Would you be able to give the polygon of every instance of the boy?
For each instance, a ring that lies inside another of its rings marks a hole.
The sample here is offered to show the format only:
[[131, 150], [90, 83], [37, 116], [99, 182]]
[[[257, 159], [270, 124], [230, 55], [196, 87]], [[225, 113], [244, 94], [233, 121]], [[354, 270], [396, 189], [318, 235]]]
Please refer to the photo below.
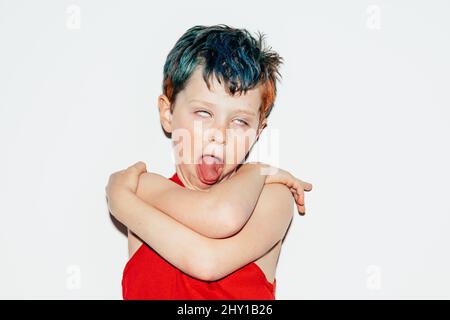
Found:
[[196, 26], [189, 29], [177, 42], [169, 54], [164, 67], [163, 93], [158, 100], [161, 124], [167, 135], [171, 137], [175, 153], [176, 173], [169, 179], [146, 171], [145, 164], [141, 162], [111, 175], [106, 190], [110, 212], [129, 229], [129, 249], [130, 259], [125, 268], [122, 282], [124, 299], [275, 299], [275, 271], [283, 239], [292, 219], [292, 193], [300, 213], [304, 213], [304, 190], [311, 191], [312, 185], [295, 178], [286, 171], [260, 163], [243, 163], [265, 127], [276, 97], [276, 76], [282, 60], [275, 52], [263, 47], [263, 35], [257, 41], [244, 29], [235, 29], [224, 25], [209, 26]]

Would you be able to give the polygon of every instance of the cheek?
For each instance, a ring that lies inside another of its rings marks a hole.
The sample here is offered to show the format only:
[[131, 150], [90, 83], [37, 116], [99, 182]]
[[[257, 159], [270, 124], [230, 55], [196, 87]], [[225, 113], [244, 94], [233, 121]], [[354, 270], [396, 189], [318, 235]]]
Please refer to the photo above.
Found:
[[196, 134], [192, 124], [187, 121], [182, 121], [177, 123], [177, 126], [172, 133], [172, 144], [174, 149], [174, 153], [178, 164], [182, 163], [186, 165], [195, 164], [196, 160], [202, 152], [202, 146], [200, 138]]
[[201, 140], [202, 134], [202, 127], [201, 123], [197, 120], [190, 118], [189, 119], [189, 115], [185, 115], [187, 116], [181, 120], [179, 123], [179, 127], [183, 129], [189, 137], [189, 141], [190, 139], [193, 144], [195, 140], [196, 141]]
[[243, 134], [236, 133], [233, 135], [229, 135], [228, 137], [226, 149], [227, 154], [227, 158], [229, 158], [232, 163], [240, 163], [245, 157], [254, 141], [255, 141], [254, 137]]

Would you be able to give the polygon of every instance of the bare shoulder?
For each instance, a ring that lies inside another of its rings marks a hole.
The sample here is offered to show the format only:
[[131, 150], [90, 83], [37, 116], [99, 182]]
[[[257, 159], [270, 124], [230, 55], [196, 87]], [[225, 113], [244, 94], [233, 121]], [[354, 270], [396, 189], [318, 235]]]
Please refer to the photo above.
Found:
[[274, 241], [282, 239], [293, 217], [294, 207], [294, 199], [289, 188], [282, 184], [275, 183], [273, 184], [266, 184], [263, 188], [253, 213], [248, 223], [250, 224], [252, 229], [264, 232], [269, 231]]
[[292, 215], [295, 201], [290, 190], [286, 185], [278, 183], [273, 183], [264, 185], [264, 186], [259, 199], [257, 205], [266, 207], [270, 210], [275, 210], [281, 214]]
[[172, 188], [177, 188], [178, 184], [174, 183], [169, 179], [159, 174], [150, 172], [145, 172], [147, 173], [142, 173], [139, 177], [139, 179], [137, 191], [137, 195], [142, 198], [146, 198], [154, 196], [158, 193], [167, 191]]
[[159, 174], [151, 172], [147, 172], [143, 173], [139, 176], [140, 184], [142, 179], [142, 183], [148, 185], [152, 185], [161, 183], [165, 183], [170, 184], [171, 182], [169, 179]]

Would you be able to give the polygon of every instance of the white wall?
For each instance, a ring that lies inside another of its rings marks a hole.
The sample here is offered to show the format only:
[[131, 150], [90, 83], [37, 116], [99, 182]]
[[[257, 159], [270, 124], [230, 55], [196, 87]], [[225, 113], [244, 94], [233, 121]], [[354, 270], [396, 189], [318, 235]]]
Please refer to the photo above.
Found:
[[163, 134], [158, 121], [156, 99], [161, 90], [162, 68], [166, 55], [185, 30], [194, 25], [223, 23], [266, 33], [269, 44], [284, 57], [283, 80], [269, 126], [280, 131], [279, 166], [314, 184], [314, 190], [306, 196], [306, 217], [296, 216], [282, 251], [277, 274], [277, 299], [324, 298], [450, 298], [449, 206], [450, 68], [449, 1], [264, 1], [252, 2], [171, 1], [158, 4], [148, 1], [0, 1], [0, 218], [0, 298], [121, 299], [121, 273], [127, 259], [127, 240], [109, 218], [103, 191], [109, 174], [140, 160], [146, 161], [149, 170], [169, 177], [174, 171], [169, 141]]

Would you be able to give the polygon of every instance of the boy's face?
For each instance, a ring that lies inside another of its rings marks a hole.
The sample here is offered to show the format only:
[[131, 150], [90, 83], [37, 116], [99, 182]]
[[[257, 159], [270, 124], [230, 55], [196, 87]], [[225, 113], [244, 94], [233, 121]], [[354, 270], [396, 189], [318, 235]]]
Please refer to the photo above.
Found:
[[207, 190], [213, 185], [230, 177], [236, 168], [238, 164], [242, 162], [250, 149], [259, 136], [266, 122], [259, 124], [261, 98], [260, 85], [244, 94], [232, 96], [227, 93], [224, 86], [213, 76], [209, 90], [202, 76], [203, 68], [200, 66], [193, 72], [184, 89], [178, 93], [175, 104], [173, 114], [170, 113], [170, 102], [164, 94], [159, 97], [160, 120], [165, 131], [171, 133], [175, 156], [177, 174], [187, 188], [199, 190]]

